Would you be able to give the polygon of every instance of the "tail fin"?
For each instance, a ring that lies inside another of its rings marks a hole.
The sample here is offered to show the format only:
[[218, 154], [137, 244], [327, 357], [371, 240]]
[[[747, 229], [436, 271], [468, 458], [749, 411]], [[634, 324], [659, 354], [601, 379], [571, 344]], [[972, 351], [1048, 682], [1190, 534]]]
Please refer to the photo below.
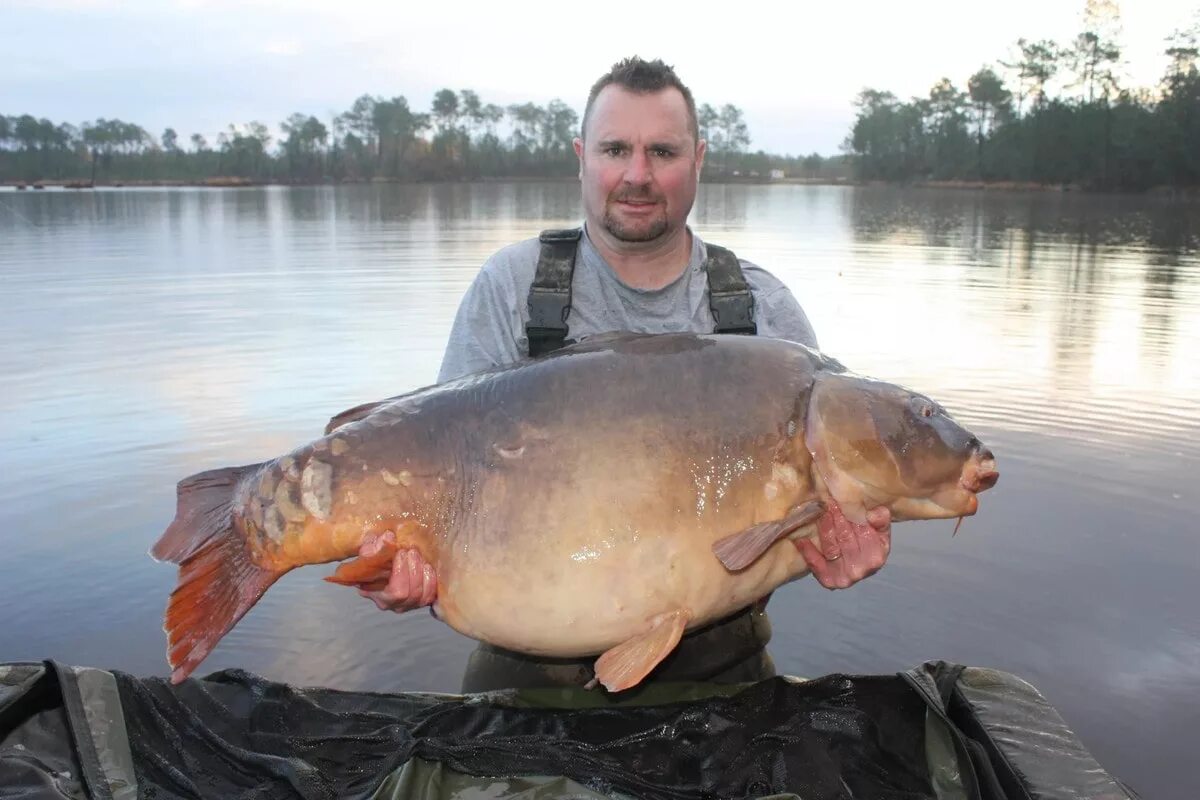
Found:
[[258, 469], [260, 464], [246, 466], [211, 470], [186, 478], [178, 484], [176, 518], [149, 552], [154, 558], [180, 564], [179, 581], [168, 602], [164, 625], [168, 640], [167, 661], [173, 669], [171, 680], [177, 684], [187, 677], [276, 580], [288, 570], [275, 571], [261, 567], [253, 562], [244, 533], [234, 526], [232, 500], [240, 480]]

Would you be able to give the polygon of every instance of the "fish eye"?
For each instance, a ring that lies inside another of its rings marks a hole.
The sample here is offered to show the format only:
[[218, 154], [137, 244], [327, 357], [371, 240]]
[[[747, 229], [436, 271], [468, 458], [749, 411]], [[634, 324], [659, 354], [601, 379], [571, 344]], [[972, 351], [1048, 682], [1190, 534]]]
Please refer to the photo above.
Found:
[[931, 401], [922, 397], [914, 397], [912, 400], [912, 406], [915, 413], [924, 418], [930, 418], [934, 416], [938, 410], [935, 404]]

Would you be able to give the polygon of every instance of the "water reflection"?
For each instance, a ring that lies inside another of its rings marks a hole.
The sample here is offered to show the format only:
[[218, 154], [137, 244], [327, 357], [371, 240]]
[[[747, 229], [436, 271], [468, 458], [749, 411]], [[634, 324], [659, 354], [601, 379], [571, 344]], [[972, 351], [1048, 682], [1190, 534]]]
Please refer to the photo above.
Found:
[[[883, 187], [848, 191], [854, 234], [863, 241], [881, 241], [898, 235], [917, 236], [931, 246], [964, 246], [976, 237], [989, 249], [1001, 247], [1004, 235], [1013, 230], [1042, 234], [1056, 241], [1069, 240], [1101, 246], [1146, 248], [1177, 253], [1200, 250], [1200, 228], [1197, 203], [1139, 196], [1115, 196], [1054, 192], [1013, 192], [924, 190]], [[1036, 237], [1028, 239], [1031, 248]]]
[[[1159, 409], [1154, 430], [1189, 431], [1197, 418], [1195, 395], [1180, 394], [1180, 385], [1200, 387], [1196, 362], [1197, 328], [1175, 324], [1180, 308], [1196, 307], [1196, 247], [1187, 206], [1137, 198], [1088, 197], [1075, 195], [881, 190], [852, 191], [851, 218], [854, 231], [852, 293], [888, 299], [867, 310], [894, 325], [893, 346], [920, 348], [936, 340], [936, 371], [912, 376], [952, 395], [962, 381], [986, 383], [993, 414], [1010, 416], [1015, 404], [1047, 425], [1081, 436], [1111, 435], [1116, 439], [1144, 434], [1146, 409]], [[918, 326], [903, 311], [927, 309]]]
[[696, 225], [702, 228], [738, 227], [744, 224], [746, 219], [747, 194], [743, 187], [726, 185], [706, 186], [698, 196], [693, 212], [693, 218]]
[[[1191, 777], [1166, 765], [1183, 762], [1196, 711], [1200, 550], [1194, 521], [1195, 476], [1200, 463], [1200, 231], [1196, 206], [1150, 198], [797, 186], [704, 186], [691, 219], [697, 231], [777, 273], [803, 303], [823, 346], [854, 369], [911, 385], [937, 397], [997, 450], [1005, 477], [957, 538], [938, 526], [903, 525], [888, 568], [850, 592], [826, 593], [802, 582], [775, 595], [773, 656], [791, 673], [901, 669], [926, 658], [944, 657], [1016, 670], [1040, 686], [1108, 765], [1152, 796], [1168, 797]], [[520, 183], [14, 193], [0, 193], [0, 279], [7, 303], [0, 324], [0, 580], [14, 609], [0, 628], [0, 660], [50, 658], [162, 675], [161, 611], [175, 572], [146, 558], [146, 549], [174, 513], [174, 481], [201, 469], [268, 458], [314, 436], [334, 412], [433, 381], [457, 301], [487, 255], [511, 242], [579, 219], [578, 186], [570, 181]], [[352, 594], [323, 583], [316, 569], [285, 577], [216, 650], [201, 670], [237, 665], [282, 680], [359, 688], [455, 690], [470, 643], [425, 616], [380, 614]]]

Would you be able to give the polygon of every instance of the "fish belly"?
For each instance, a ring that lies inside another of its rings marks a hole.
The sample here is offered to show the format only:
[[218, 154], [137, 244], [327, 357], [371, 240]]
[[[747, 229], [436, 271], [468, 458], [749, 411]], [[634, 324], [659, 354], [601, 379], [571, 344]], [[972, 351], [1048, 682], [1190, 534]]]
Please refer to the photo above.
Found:
[[516, 548], [487, 565], [476, 563], [442, 571], [437, 616], [461, 633], [509, 650], [548, 657], [576, 657], [598, 654], [642, 632], [655, 616], [683, 608], [689, 613], [689, 629], [700, 627], [748, 606], [781, 585], [808, 572], [806, 564], [791, 540], [778, 542], [752, 566], [735, 574], [726, 570], [712, 553], [711, 544], [717, 536], [643, 536], [638, 544], [615, 551], [601, 538], [568, 553], [547, 553], [546, 547]]

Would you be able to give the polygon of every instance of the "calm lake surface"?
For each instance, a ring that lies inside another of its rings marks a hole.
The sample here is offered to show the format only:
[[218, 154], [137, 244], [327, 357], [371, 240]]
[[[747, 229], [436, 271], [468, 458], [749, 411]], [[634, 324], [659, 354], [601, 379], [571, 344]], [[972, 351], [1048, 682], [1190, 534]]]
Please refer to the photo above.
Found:
[[[928, 392], [980, 435], [996, 452], [1002, 479], [953, 539], [953, 521], [896, 524], [892, 557], [882, 572], [847, 591], [828, 592], [806, 579], [775, 593], [773, 654], [781, 670], [800, 675], [901, 670], [932, 658], [1011, 670], [1037, 685], [1105, 765], [1148, 797], [1200, 797], [1194, 758], [1200, 735], [1200, 527], [1195, 510], [1200, 459], [1200, 206], [1161, 199], [790, 186], [704, 186], [691, 219], [697, 232], [770, 269], [790, 285], [812, 320], [823, 348], [853, 369]], [[580, 219], [578, 187], [570, 183], [0, 193], [0, 585], [3, 589], [0, 661], [40, 659], [166, 675], [161, 617], [176, 571], [145, 553], [174, 515], [175, 481], [201, 469], [266, 460], [318, 435], [334, 412], [433, 382], [457, 302], [485, 258], [504, 244]], [[332, 568], [315, 567], [287, 575], [221, 643], [199, 672], [237, 666], [283, 681], [356, 689], [457, 691], [470, 642], [423, 613], [395, 616], [320, 578]]]

